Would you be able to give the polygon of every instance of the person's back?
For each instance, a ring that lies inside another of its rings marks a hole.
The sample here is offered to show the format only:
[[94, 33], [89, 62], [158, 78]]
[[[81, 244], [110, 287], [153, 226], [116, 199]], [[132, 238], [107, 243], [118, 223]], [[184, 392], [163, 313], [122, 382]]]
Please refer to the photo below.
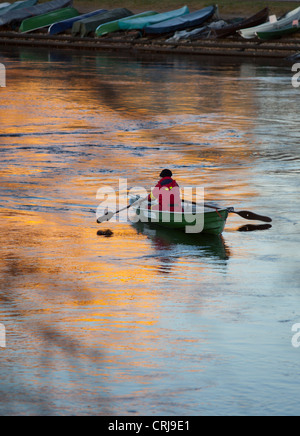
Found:
[[151, 192], [148, 198], [149, 202], [149, 208], [153, 210], [173, 211], [178, 212], [182, 211], [180, 192], [180, 188], [176, 181], [172, 177], [172, 172], [168, 169], [164, 169], [160, 174], [161, 178], [155, 187]]

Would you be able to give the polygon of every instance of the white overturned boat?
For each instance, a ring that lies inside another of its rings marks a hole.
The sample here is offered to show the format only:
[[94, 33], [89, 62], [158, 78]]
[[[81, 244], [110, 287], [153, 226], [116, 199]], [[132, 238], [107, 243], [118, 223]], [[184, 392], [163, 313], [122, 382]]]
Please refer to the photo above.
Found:
[[269, 31], [281, 28], [292, 24], [294, 20], [300, 20], [300, 7], [299, 7], [288, 13], [278, 20], [274, 17], [275, 19], [261, 25], [249, 28], [239, 30], [238, 32], [243, 38], [248, 39], [254, 38], [257, 36], [257, 32], [262, 32]]

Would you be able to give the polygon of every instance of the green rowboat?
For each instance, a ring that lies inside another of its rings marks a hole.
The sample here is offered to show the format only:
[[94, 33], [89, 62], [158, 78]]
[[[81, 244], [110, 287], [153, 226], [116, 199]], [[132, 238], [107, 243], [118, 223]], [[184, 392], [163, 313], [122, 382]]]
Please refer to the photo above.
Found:
[[[225, 208], [219, 208], [217, 207], [214, 209], [206, 207], [201, 207], [189, 202], [183, 202], [183, 212], [168, 212], [151, 209], [150, 211], [148, 208], [148, 201], [145, 201], [137, 206], [133, 205], [132, 208], [136, 214], [136, 221], [140, 221], [144, 223], [148, 223], [155, 224], [159, 226], [171, 229], [184, 231], [187, 233], [205, 233], [218, 235], [222, 233], [224, 229], [229, 212], [229, 210]], [[136, 201], [137, 197], [132, 196], [130, 200], [131, 205]]]
[[64, 8], [56, 11], [45, 14], [40, 15], [23, 20], [18, 32], [25, 33], [48, 27], [54, 23], [71, 18], [79, 16], [80, 14], [75, 8], [69, 7], [68, 8]]
[[280, 28], [267, 31], [263, 31], [257, 32], [257, 36], [262, 40], [269, 40], [278, 39], [280, 38], [300, 31], [300, 25], [291, 25], [293, 24]]
[[[119, 23], [121, 20], [116, 20], [107, 23], [101, 24], [96, 30], [96, 36], [98, 37], [121, 30], [120, 27]], [[124, 21], [128, 19], [144, 17], [155, 15], [157, 14], [157, 12], [149, 11], [143, 13], [127, 17], [122, 19], [123, 22]]]

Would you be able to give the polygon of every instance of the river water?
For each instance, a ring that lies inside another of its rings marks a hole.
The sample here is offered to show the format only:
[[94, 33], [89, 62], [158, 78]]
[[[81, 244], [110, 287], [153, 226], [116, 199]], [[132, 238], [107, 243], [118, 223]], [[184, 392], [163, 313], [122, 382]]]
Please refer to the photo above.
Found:
[[[299, 365], [300, 351], [296, 324], [300, 323], [299, 292], [299, 211], [300, 207], [299, 100], [300, 88], [293, 88], [291, 66], [259, 62], [166, 56], [154, 57], [105, 54], [37, 51], [32, 49], [0, 49], [0, 62], [6, 66], [6, 88], [0, 88], [0, 120], [1, 184], [0, 188], [1, 292], [0, 322], [5, 331], [6, 347], [0, 348], [1, 368], [0, 415], [126, 415], [130, 416], [271, 415], [298, 415], [300, 398]], [[179, 186], [204, 187], [206, 200], [272, 217], [272, 228], [240, 232], [246, 224], [261, 224], [230, 214], [222, 238], [180, 234], [120, 219], [100, 226], [96, 224], [96, 211], [101, 201], [97, 195], [98, 189], [109, 186], [124, 195], [124, 187], [150, 187], [158, 180], [159, 170], [170, 167]], [[97, 236], [98, 229], [111, 229], [112, 237]]]

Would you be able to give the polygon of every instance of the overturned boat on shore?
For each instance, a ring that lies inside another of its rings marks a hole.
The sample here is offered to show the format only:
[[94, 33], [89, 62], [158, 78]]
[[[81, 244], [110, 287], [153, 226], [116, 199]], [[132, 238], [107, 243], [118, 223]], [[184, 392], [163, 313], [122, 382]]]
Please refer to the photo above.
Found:
[[0, 27], [5, 26], [18, 27], [21, 23], [25, 19], [44, 14], [52, 12], [70, 6], [73, 0], [53, 0], [49, 2], [38, 4], [36, 5], [37, 0], [28, 0], [26, 7], [19, 8], [16, 10], [11, 11], [0, 17]]
[[136, 18], [142, 18], [152, 16], [157, 14], [157, 12], [153, 11], [147, 11], [142, 13], [127, 17], [120, 20], [117, 20], [102, 24], [98, 26], [95, 33], [97, 37], [98, 37], [111, 33], [121, 30], [120, 26], [120, 22], [122, 21], [131, 19]]
[[23, 20], [19, 29], [19, 33], [26, 33], [34, 31], [45, 28], [50, 26], [54, 23], [60, 20], [68, 19], [76, 17], [80, 15], [76, 9], [71, 7], [66, 7], [68, 8], [63, 8], [56, 11], [51, 12], [33, 17]]
[[72, 29], [73, 24], [77, 21], [79, 21], [108, 11], [105, 9], [100, 9], [84, 14], [82, 14], [76, 17], [67, 19], [62, 21], [59, 21], [54, 23], [49, 27], [48, 32], [50, 35], [54, 35], [62, 33]]
[[147, 34], [160, 34], [174, 32], [201, 25], [211, 18], [214, 14], [216, 10], [216, 6], [209, 6], [201, 10], [178, 17], [154, 24], [145, 27], [144, 32]]
[[152, 25], [171, 19], [183, 16], [190, 13], [189, 8], [186, 6], [182, 7], [182, 8], [175, 10], [154, 15], [147, 17], [133, 18], [129, 20], [124, 20], [120, 21], [120, 30], [142, 30]]
[[232, 35], [235, 35], [237, 31], [254, 26], [256, 26], [264, 23], [267, 21], [269, 14], [269, 8], [265, 8], [260, 11], [254, 15], [248, 18], [235, 23], [229, 24], [219, 29], [215, 29], [213, 33], [218, 38], [225, 38]]
[[118, 8], [113, 10], [104, 12], [98, 15], [75, 22], [72, 27], [72, 36], [79, 36], [83, 37], [87, 36], [91, 33], [95, 33], [96, 29], [102, 24], [107, 23], [124, 18], [130, 16], [135, 15], [131, 11], [125, 8]]
[[12, 4], [8, 3], [1, 3], [2, 6], [0, 10], [0, 18], [7, 14], [8, 14], [19, 9], [21, 9], [33, 6], [34, 5], [37, 3], [37, 0], [28, 0], [24, 1], [17, 1]]
[[274, 30], [292, 24], [296, 20], [300, 20], [300, 6], [285, 15], [278, 20], [277, 20], [276, 16], [270, 17], [270, 20], [266, 23], [262, 24], [258, 26], [247, 28], [237, 31], [243, 38], [248, 39], [255, 38], [258, 32], [262, 32]]

